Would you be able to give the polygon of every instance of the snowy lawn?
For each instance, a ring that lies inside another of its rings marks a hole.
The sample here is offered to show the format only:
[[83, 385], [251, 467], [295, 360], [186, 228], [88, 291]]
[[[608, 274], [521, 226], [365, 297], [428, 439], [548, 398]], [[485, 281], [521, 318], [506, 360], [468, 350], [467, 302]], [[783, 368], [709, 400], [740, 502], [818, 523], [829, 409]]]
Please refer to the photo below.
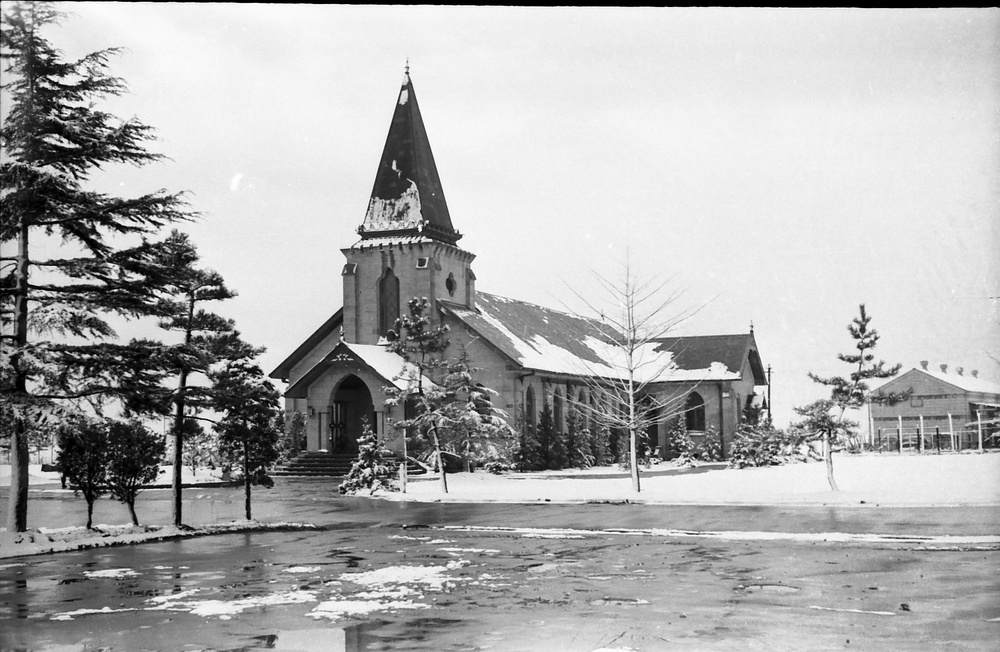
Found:
[[0, 529], [0, 559], [15, 557], [138, 543], [170, 539], [249, 531], [282, 531], [300, 529], [315, 529], [312, 525], [292, 523], [265, 523], [254, 521], [237, 521], [227, 524], [215, 524], [180, 528], [173, 526], [139, 525], [96, 525], [92, 531], [82, 527], [54, 528], [41, 527], [22, 533], [10, 533], [4, 528]]
[[[200, 469], [196, 472], [192, 472], [190, 468], [184, 467], [182, 471], [182, 482], [186, 485], [205, 483], [215, 483], [221, 481], [221, 470]], [[60, 484], [60, 473], [42, 471], [42, 465], [33, 464], [29, 466], [29, 486]], [[170, 486], [172, 482], [172, 475], [173, 471], [171, 466], [162, 466], [157, 478], [152, 484], [159, 486]], [[10, 487], [11, 466], [3, 463], [0, 467], [0, 487]]]
[[394, 500], [467, 502], [567, 502], [626, 501], [653, 504], [781, 504], [792, 505], [877, 504], [884, 506], [953, 505], [1000, 505], [1000, 454], [921, 455], [834, 455], [834, 471], [840, 492], [830, 492], [823, 462], [797, 463], [774, 467], [750, 469], [729, 469], [714, 465], [693, 469], [672, 469], [669, 464], [655, 465], [641, 475], [641, 493], [633, 493], [628, 475], [615, 468], [592, 469], [574, 473], [556, 472], [492, 475], [484, 472], [452, 474], [447, 477], [449, 493], [443, 494], [438, 478], [425, 476], [416, 481], [411, 477], [406, 495], [381, 493], [376, 496]]
[[[958, 505], [1000, 505], [1000, 453], [951, 455], [835, 455], [835, 475], [841, 490], [837, 494], [829, 490], [822, 462], [798, 463], [759, 469], [727, 469], [718, 464], [692, 469], [676, 469], [667, 464], [655, 465], [641, 475], [641, 493], [635, 494], [627, 474], [613, 467], [573, 471], [495, 475], [483, 472], [448, 475], [449, 494], [443, 494], [438, 477], [410, 478], [407, 494], [377, 492], [375, 498], [430, 502], [550, 502], [574, 503], [620, 501], [668, 504], [878, 505], [883, 506]], [[0, 529], [0, 558], [238, 531], [307, 528], [312, 525], [237, 521], [227, 524], [202, 525], [181, 529], [165, 526], [98, 525], [95, 532], [83, 528], [35, 529], [19, 534]], [[44, 473], [35, 465], [30, 470], [31, 485], [58, 484], [58, 473]], [[9, 485], [9, 467], [0, 467], [0, 486]], [[213, 476], [184, 478], [186, 482], [211, 480]], [[266, 500], [267, 493], [259, 493], [257, 500]]]

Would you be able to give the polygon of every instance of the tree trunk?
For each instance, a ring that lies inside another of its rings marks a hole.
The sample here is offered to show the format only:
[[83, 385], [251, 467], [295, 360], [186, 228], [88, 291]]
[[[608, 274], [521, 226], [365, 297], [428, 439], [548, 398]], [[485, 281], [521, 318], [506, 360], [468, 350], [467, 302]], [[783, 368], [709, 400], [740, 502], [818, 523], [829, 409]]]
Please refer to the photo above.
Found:
[[444, 493], [448, 493], [446, 474], [444, 461], [441, 450], [437, 430], [437, 424], [432, 428], [434, 448], [438, 463], [441, 479], [441, 485]]
[[132, 522], [133, 526], [137, 526], [139, 525], [137, 517], [135, 510], [135, 497], [133, 497], [126, 502]]
[[[182, 481], [183, 459], [183, 432], [186, 386], [188, 375], [188, 369], [182, 368], [180, 373], [174, 425], [175, 435], [175, 445], [173, 465], [173, 505], [174, 525], [179, 528], [182, 524]], [[192, 331], [195, 303], [193, 296], [189, 298], [187, 326], [185, 333], [185, 345], [190, 345], [192, 338]]]
[[173, 519], [175, 527], [180, 527], [182, 523], [182, 486], [183, 452], [184, 394], [187, 377], [187, 370], [181, 370], [178, 392], [176, 403], [174, 429], [174, 446], [172, 492], [173, 506]]
[[86, 526], [88, 530], [92, 530], [92, 517], [95, 498], [88, 496], [86, 497], [87, 503], [87, 524]]
[[[20, 215], [19, 220], [18, 253], [16, 262], [15, 281], [14, 319], [16, 328], [15, 337], [15, 344], [17, 351], [10, 359], [15, 374], [13, 392], [15, 398], [27, 398], [27, 373], [21, 369], [21, 353], [28, 343], [28, 275], [29, 271], [28, 240], [29, 232], [25, 215]], [[11, 443], [11, 478], [7, 526], [8, 532], [23, 532], [27, 530], [28, 478], [29, 455], [28, 440], [28, 428], [23, 418], [17, 416], [14, 423], [14, 430]]]
[[29, 464], [28, 435], [23, 419], [16, 418], [14, 424], [14, 431], [11, 446], [10, 462], [11, 466], [11, 480], [8, 507], [7, 532], [23, 532], [27, 530], [28, 485], [29, 481], [28, 472]]
[[400, 468], [400, 487], [401, 493], [405, 494], [407, 490], [408, 470], [407, 466], [408, 462], [408, 457], [406, 437], [406, 428], [402, 429], [403, 453], [403, 459]]
[[832, 451], [832, 442], [829, 432], [824, 432], [823, 437], [823, 444], [824, 456], [826, 467], [828, 483], [832, 491], [839, 491], [837, 484], [834, 477]]
[[[629, 422], [630, 444], [630, 453], [632, 488], [633, 492], [640, 493], [640, 484], [638, 464], [638, 436], [636, 424], [636, 407], [634, 379], [630, 371], [628, 382], [629, 396]], [[628, 358], [631, 369], [632, 359], [630, 354]]]
[[251, 512], [251, 485], [249, 473], [248, 444], [246, 439], [243, 440], [243, 466], [245, 493], [245, 514], [248, 521], [252, 519]]

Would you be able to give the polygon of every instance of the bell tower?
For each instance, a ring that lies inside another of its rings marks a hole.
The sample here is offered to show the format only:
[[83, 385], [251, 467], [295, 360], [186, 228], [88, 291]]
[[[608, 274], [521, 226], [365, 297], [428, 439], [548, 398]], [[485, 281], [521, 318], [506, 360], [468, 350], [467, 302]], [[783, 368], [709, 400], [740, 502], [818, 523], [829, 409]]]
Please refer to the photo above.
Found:
[[351, 343], [376, 344], [405, 312], [407, 303], [414, 297], [427, 298], [432, 302], [431, 320], [438, 320], [437, 301], [442, 300], [473, 307], [475, 303], [475, 276], [470, 266], [476, 256], [456, 246], [461, 235], [453, 226], [407, 66], [364, 219], [358, 230], [361, 240], [342, 251], [347, 261], [343, 269], [344, 339]]

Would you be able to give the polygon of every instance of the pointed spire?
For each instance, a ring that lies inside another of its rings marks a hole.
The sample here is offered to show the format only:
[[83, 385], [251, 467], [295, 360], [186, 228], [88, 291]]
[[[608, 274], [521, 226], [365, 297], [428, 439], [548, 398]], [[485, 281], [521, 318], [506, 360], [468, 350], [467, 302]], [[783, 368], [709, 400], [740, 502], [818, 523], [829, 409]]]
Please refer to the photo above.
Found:
[[409, 73], [409, 63], [407, 58], [402, 84], [380, 162], [364, 222], [358, 230], [363, 239], [393, 234], [421, 234], [453, 245], [461, 236], [453, 227]]

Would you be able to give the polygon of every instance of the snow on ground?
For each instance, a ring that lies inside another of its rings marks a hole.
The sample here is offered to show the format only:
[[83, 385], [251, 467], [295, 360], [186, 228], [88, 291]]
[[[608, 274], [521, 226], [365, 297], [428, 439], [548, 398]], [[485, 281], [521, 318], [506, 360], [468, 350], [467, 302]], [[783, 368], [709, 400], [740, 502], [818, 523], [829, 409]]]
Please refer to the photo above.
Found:
[[375, 496], [394, 500], [460, 502], [584, 502], [625, 501], [655, 504], [777, 504], [792, 505], [875, 504], [885, 506], [952, 505], [1000, 505], [1000, 454], [916, 455], [875, 454], [834, 456], [834, 473], [840, 492], [830, 491], [823, 462], [796, 463], [775, 467], [744, 469], [729, 469], [714, 465], [689, 470], [673, 469], [667, 464], [652, 466], [647, 473], [641, 473], [639, 494], [633, 493], [628, 475], [615, 468], [594, 469], [577, 473], [553, 472], [496, 476], [484, 472], [452, 474], [447, 477], [449, 493], [443, 493], [438, 478], [425, 476], [416, 481], [411, 477], [406, 495], [379, 493]]
[[[275, 531], [299, 529], [313, 529], [312, 525], [292, 523], [265, 523], [254, 521], [236, 521], [226, 524], [216, 524], [179, 528], [171, 526], [96, 525], [92, 531], [82, 527], [52, 529], [44, 527], [22, 533], [10, 533], [4, 528], [0, 529], [0, 559], [24, 556], [136, 543], [226, 533], [271, 530]], [[112, 576], [116, 573], [127, 573], [129, 569], [108, 569], [97, 573], [112, 574], [103, 576]]]
[[[182, 482], [186, 485], [191, 485], [203, 483], [215, 483], [220, 481], [221, 470], [201, 469], [194, 473], [186, 466], [182, 471]], [[54, 484], [60, 484], [60, 472], [42, 471], [42, 465], [32, 463], [29, 467], [29, 485]], [[162, 466], [156, 480], [152, 484], [159, 486], [170, 486], [172, 482], [172, 466]], [[3, 463], [0, 467], [0, 487], [10, 487], [11, 466]]]
[[[834, 468], [840, 492], [830, 492], [823, 463], [815, 462], [756, 469], [728, 469], [719, 464], [692, 469], [676, 469], [667, 464], [656, 465], [642, 474], [640, 494], [633, 493], [628, 474], [611, 467], [582, 471], [495, 475], [482, 472], [448, 475], [449, 494], [443, 494], [437, 477], [410, 478], [407, 494], [377, 492], [375, 498], [429, 502], [507, 502], [534, 503], [637, 502], [655, 504], [875, 505], [886, 506], [955, 505], [1000, 505], [1000, 454], [880, 455], [835, 455]], [[94, 532], [84, 528], [40, 529], [18, 534], [0, 528], [0, 558], [226, 532], [311, 527], [302, 524], [235, 521], [229, 524], [203, 525], [188, 529], [160, 526], [98, 525]], [[58, 473], [43, 473], [37, 465], [29, 469], [33, 485], [59, 483]], [[524, 532], [522, 536], [551, 538], [583, 536], [576, 532]], [[0, 486], [9, 481], [9, 467], [0, 466]], [[431, 546], [453, 543], [445, 539], [427, 540]], [[328, 605], [330, 612], [349, 605]], [[190, 481], [202, 480], [196, 476], [189, 476]]]

